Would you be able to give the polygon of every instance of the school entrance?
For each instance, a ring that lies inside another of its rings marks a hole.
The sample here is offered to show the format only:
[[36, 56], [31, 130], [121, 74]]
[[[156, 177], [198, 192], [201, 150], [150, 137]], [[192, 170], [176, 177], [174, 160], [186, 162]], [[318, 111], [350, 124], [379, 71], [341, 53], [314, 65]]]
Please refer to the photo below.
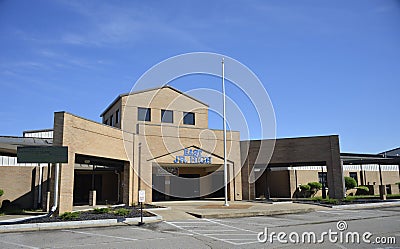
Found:
[[92, 190], [96, 190], [96, 203], [103, 205], [122, 203], [122, 198], [121, 194], [122, 190], [121, 178], [123, 175], [123, 169], [124, 165], [123, 161], [109, 159], [77, 154], [75, 159], [74, 176], [73, 206], [84, 205], [89, 205], [90, 191]]
[[178, 164], [180, 165], [173, 164], [169, 165], [163, 164], [165, 165], [154, 165], [152, 173], [152, 195], [153, 201], [180, 200], [187, 200], [224, 197], [223, 178], [223, 165], [213, 165], [209, 164], [206, 166], [203, 164]]

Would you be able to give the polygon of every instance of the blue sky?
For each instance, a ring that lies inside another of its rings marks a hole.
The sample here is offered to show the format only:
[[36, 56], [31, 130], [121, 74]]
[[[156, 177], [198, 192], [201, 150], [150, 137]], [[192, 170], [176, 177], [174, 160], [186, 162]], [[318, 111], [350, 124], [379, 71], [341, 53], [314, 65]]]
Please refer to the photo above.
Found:
[[[0, 135], [21, 135], [23, 130], [52, 127], [54, 111], [64, 110], [97, 121], [101, 112], [118, 94], [128, 92], [139, 77], [153, 65], [172, 56], [188, 52], [205, 51], [227, 55], [243, 63], [255, 72], [267, 89], [275, 109], [278, 137], [290, 137], [335, 134], [340, 135], [341, 149], [345, 152], [357, 152], [374, 153], [400, 146], [400, 121], [399, 108], [400, 76], [400, 2], [388, 0], [324, 1], [90, 1], [20, 1], [2, 0], [0, 4], [0, 89], [1, 109]], [[209, 124], [218, 127], [216, 123]]]

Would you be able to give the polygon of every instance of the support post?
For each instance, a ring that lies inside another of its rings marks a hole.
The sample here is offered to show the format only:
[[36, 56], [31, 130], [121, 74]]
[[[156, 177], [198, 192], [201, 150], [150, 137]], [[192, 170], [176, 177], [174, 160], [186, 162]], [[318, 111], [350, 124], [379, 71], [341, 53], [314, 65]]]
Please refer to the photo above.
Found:
[[324, 172], [324, 168], [323, 167], [325, 166], [321, 166], [322, 176], [322, 198], [325, 199], [326, 199], [327, 196], [326, 191], [326, 187], [325, 180], [326, 180], [324, 176], [325, 176]]
[[222, 57], [222, 81], [223, 101], [223, 133], [224, 153], [224, 185], [225, 197], [224, 206], [229, 206], [228, 199], [228, 179], [227, 164], [227, 160], [226, 155], [227, 157], [226, 138], [226, 105], [225, 90], [224, 71], [224, 60]]
[[383, 185], [382, 174], [381, 168], [381, 164], [379, 164], [379, 172], [380, 182], [379, 189], [380, 199], [385, 200], [386, 200], [386, 187], [387, 186]]

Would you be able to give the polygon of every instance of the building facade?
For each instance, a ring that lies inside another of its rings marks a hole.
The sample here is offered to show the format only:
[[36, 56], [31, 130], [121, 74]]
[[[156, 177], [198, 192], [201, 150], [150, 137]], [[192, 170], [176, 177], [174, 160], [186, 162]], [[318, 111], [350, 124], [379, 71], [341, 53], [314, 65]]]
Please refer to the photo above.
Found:
[[[222, 130], [208, 129], [208, 105], [169, 86], [159, 88], [119, 95], [101, 114], [102, 122], [96, 122], [65, 112], [55, 112], [53, 129], [24, 132], [23, 137], [0, 137], [0, 188], [5, 192], [0, 201], [7, 201], [24, 208], [38, 207], [43, 206], [49, 209], [49, 203], [53, 202], [51, 193], [54, 188], [54, 165], [46, 164], [18, 164], [16, 154], [18, 146], [68, 146], [68, 162], [61, 165], [59, 176], [59, 190], [58, 209], [60, 213], [71, 211], [75, 205], [113, 204], [122, 203], [130, 205], [138, 203], [138, 190], [145, 190], [147, 203], [162, 200], [177, 200], [224, 197], [223, 178], [223, 159], [224, 151]], [[251, 200], [259, 198], [296, 198], [299, 185], [314, 181], [324, 182], [328, 188], [328, 195], [333, 198], [343, 198], [345, 194], [343, 176], [348, 175], [356, 179], [360, 185], [370, 185], [391, 184], [399, 182], [399, 156], [389, 155], [360, 155], [340, 153], [339, 140], [338, 136], [327, 136], [270, 140], [260, 140], [240, 141], [240, 133], [236, 131], [227, 131], [228, 196], [229, 200]], [[275, 147], [271, 158], [265, 155], [271, 147]]]

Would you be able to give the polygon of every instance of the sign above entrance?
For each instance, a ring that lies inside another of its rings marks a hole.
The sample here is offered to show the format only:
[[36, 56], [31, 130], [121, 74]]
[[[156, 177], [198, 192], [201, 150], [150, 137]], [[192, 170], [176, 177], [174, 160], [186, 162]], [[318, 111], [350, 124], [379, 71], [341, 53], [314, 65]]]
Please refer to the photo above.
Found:
[[182, 156], [176, 156], [176, 158], [173, 162], [177, 164], [211, 164], [211, 157], [203, 156], [202, 157], [202, 152], [204, 152], [200, 149], [189, 149], [185, 148]]

